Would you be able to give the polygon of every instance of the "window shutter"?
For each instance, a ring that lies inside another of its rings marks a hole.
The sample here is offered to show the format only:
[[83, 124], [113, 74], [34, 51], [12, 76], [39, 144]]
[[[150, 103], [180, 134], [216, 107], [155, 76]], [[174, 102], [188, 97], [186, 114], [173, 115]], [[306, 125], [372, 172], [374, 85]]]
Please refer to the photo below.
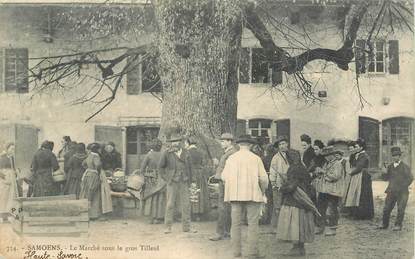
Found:
[[15, 49], [5, 49], [4, 52], [4, 60], [5, 58], [4, 67], [4, 90], [7, 91], [12, 91], [16, 90], [16, 56]]
[[238, 137], [242, 135], [246, 134], [246, 120], [240, 119], [237, 120], [237, 125], [235, 137]]
[[2, 48], [0, 48], [0, 92], [4, 91], [3, 79], [4, 69], [3, 70], [4, 62], [4, 49]]
[[276, 133], [277, 137], [284, 136], [288, 137], [289, 141], [290, 139], [290, 120], [288, 119], [282, 119], [284, 120], [279, 120], [275, 122], [276, 126]]
[[127, 61], [129, 65], [127, 69], [127, 94], [130, 95], [137, 95], [140, 93], [141, 87], [141, 73], [140, 66], [141, 68], [140, 62], [140, 58], [138, 55], [134, 55], [129, 57]]
[[250, 83], [250, 79], [249, 81], [250, 75], [250, 49], [248, 48], [242, 48], [241, 50], [239, 64], [239, 82], [245, 84]]
[[399, 74], [399, 44], [398, 40], [390, 40], [388, 46], [389, 44], [389, 73], [392, 74]]
[[282, 71], [276, 71], [274, 67], [272, 70], [272, 86], [276, 86], [282, 84], [283, 80], [283, 75]]
[[160, 92], [162, 91], [160, 78], [156, 69], [156, 58], [152, 56], [142, 62], [142, 92]]
[[28, 78], [29, 74], [28, 73], [28, 49], [24, 48], [20, 49], [15, 49], [16, 53], [17, 60], [16, 61], [16, 85], [17, 89], [16, 89], [18, 93], [28, 93], [29, 89]]
[[361, 74], [366, 72], [366, 55], [364, 49], [365, 51], [365, 40], [356, 40], [355, 45], [355, 56], [356, 68], [356, 72], [357, 74]]

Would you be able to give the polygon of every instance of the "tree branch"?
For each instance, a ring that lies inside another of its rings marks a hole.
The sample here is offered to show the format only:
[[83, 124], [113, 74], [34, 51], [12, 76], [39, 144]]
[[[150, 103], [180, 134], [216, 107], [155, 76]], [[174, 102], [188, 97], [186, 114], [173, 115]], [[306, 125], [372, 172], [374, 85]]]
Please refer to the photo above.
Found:
[[284, 71], [290, 74], [292, 74], [302, 70], [306, 64], [314, 60], [323, 60], [335, 63], [341, 70], [349, 70], [348, 64], [354, 59], [353, 46], [354, 42], [363, 17], [367, 11], [369, 4], [367, 1], [362, 1], [358, 4], [353, 4], [348, 15], [351, 17], [342, 47], [336, 50], [321, 48], [310, 49], [299, 55], [295, 56], [291, 56], [283, 49], [277, 46], [274, 42], [271, 35], [257, 13], [254, 4], [247, 5], [245, 9], [246, 21], [247, 21], [246, 26], [255, 36], [259, 41], [261, 45], [265, 50], [270, 60], [273, 67], [276, 71]]

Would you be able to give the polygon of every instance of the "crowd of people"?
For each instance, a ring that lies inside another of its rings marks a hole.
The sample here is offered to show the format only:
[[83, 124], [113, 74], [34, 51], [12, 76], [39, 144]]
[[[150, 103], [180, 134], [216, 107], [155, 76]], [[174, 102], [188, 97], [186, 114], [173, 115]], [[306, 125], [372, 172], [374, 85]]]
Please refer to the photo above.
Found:
[[[278, 239], [294, 242], [288, 255], [305, 256], [305, 243], [313, 242], [315, 235], [335, 236], [341, 214], [356, 220], [374, 218], [374, 208], [371, 176], [369, 172], [369, 156], [366, 152], [366, 145], [363, 139], [347, 142], [348, 151], [332, 141], [326, 144], [305, 134], [300, 136], [302, 151], [291, 149], [288, 137], [281, 136], [263, 149], [257, 140], [246, 134], [235, 139], [231, 133], [223, 133], [219, 140], [223, 151], [220, 159], [215, 158], [207, 151], [199, 147], [198, 139], [174, 134], [168, 136], [166, 146], [158, 139], [151, 141], [150, 150], [144, 157], [133, 174], [142, 177], [143, 182], [136, 190], [136, 197], [142, 201], [141, 211], [149, 217], [152, 224], [165, 223], [165, 234], [171, 233], [173, 223], [177, 213], [177, 208], [181, 208], [182, 231], [194, 233], [198, 231], [191, 226], [191, 220], [205, 220], [209, 218], [211, 207], [210, 185], [218, 185], [217, 213], [218, 217], [216, 231], [209, 239], [213, 241], [231, 239], [235, 258], [242, 255], [241, 225], [248, 224], [247, 250], [249, 257], [259, 257], [258, 244], [259, 223], [268, 224]], [[56, 157], [53, 152], [54, 144], [50, 141], [44, 141], [33, 157], [31, 177], [25, 180], [30, 186], [26, 196], [33, 197], [73, 194], [78, 199], [88, 199], [90, 203], [89, 214], [92, 221], [113, 210], [110, 184], [106, 180], [122, 167], [121, 155], [112, 142], [86, 144], [73, 142], [68, 135], [63, 140], [63, 147]], [[388, 228], [391, 211], [398, 203], [398, 214], [393, 230], [401, 230], [408, 196], [408, 188], [413, 179], [409, 166], [400, 160], [402, 153], [399, 147], [392, 147], [391, 152], [394, 160], [383, 176], [389, 183], [380, 229]], [[14, 163], [14, 143], [9, 143], [0, 158], [0, 213], [5, 216], [10, 210], [14, 198], [22, 195]], [[60, 169], [66, 177], [64, 181], [56, 181], [55, 177], [59, 175]]]

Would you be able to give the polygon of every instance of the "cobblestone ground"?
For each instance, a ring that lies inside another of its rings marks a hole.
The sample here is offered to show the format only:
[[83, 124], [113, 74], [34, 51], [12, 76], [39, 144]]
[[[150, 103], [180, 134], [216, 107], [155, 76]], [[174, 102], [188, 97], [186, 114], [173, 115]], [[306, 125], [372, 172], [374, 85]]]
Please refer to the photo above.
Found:
[[[163, 225], [148, 225], [143, 217], [138, 219], [116, 220], [92, 222], [90, 226], [90, 236], [84, 239], [76, 238], [50, 238], [46, 240], [24, 240], [14, 235], [8, 224], [0, 224], [0, 255], [6, 258], [24, 258], [24, 253], [28, 251], [27, 245], [36, 244], [59, 244], [65, 255], [57, 256], [58, 251], [46, 251], [51, 257], [26, 257], [35, 259], [68, 258], [115, 258], [214, 258], [232, 258], [231, 244], [229, 240], [216, 242], [209, 241], [208, 237], [212, 234], [215, 228], [215, 222], [203, 222], [193, 224], [199, 232], [194, 234], [182, 233], [180, 223], [174, 225], [172, 234], [167, 235], [163, 233]], [[375, 219], [371, 221], [355, 221], [344, 218], [340, 219], [337, 235], [333, 237], [316, 236], [316, 242], [306, 245], [307, 258], [412, 258], [414, 247], [414, 196], [412, 191], [406, 213], [403, 231], [395, 232], [390, 229], [382, 231], [374, 229], [380, 222], [385, 195], [383, 192], [387, 183], [375, 181], [373, 185], [375, 201]], [[279, 241], [270, 232], [269, 226], [261, 226], [260, 243], [260, 248], [267, 258], [291, 258], [282, 255], [290, 249], [291, 244]], [[100, 245], [99, 250], [89, 251], [79, 251], [79, 246], [83, 244], [90, 245]], [[39, 256], [44, 254], [44, 250], [37, 250], [35, 254]], [[7, 247], [17, 247], [17, 251], [7, 251]], [[391, 220], [392, 224], [395, 217], [396, 212], [394, 209]], [[78, 250], [71, 250], [71, 245], [78, 248]], [[104, 247], [116, 249], [114, 250], [104, 250]], [[74, 256], [81, 252], [81, 257]]]

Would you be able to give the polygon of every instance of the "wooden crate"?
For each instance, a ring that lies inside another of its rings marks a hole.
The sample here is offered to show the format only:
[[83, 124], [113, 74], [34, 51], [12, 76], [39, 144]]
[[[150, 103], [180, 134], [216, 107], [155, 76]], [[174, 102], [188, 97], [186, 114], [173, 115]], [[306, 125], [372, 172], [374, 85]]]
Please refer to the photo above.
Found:
[[22, 235], [31, 236], [83, 236], [87, 234], [89, 226], [88, 205], [88, 199], [76, 200], [74, 195], [67, 195], [63, 196], [38, 197], [32, 198], [18, 198], [18, 206], [21, 210], [11, 223], [14, 231]]

